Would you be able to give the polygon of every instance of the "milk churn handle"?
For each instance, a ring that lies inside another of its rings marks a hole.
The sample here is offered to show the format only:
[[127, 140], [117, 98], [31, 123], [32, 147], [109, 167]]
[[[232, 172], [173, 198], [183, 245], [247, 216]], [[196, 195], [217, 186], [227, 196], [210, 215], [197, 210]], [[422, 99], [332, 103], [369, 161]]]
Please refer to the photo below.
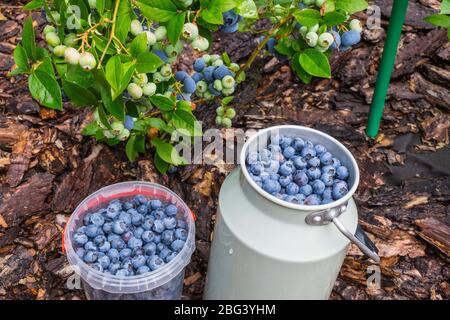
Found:
[[347, 229], [341, 222], [338, 218], [342, 213], [346, 211], [347, 207], [347, 203], [339, 207], [320, 211], [313, 212], [306, 217], [305, 220], [307, 224], [316, 226], [325, 225], [333, 222], [335, 226], [339, 229], [339, 231], [358, 247], [363, 253], [376, 262], [380, 262], [380, 258], [377, 253], [378, 251], [376, 247], [373, 243], [362, 230], [358, 225], [356, 232], [356, 236]]

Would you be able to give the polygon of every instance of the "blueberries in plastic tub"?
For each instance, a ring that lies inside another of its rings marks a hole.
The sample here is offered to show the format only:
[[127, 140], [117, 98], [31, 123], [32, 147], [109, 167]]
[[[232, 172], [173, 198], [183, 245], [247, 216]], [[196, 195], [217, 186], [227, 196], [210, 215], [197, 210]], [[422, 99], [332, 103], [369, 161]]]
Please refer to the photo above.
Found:
[[[293, 137], [281, 135], [271, 137], [267, 148], [260, 149], [258, 153], [253, 151], [246, 156], [246, 167], [252, 180], [266, 192], [284, 201], [302, 205], [318, 205], [331, 203], [345, 196], [349, 191], [348, 181], [350, 177], [350, 172], [347, 167], [341, 164], [340, 160], [327, 150], [325, 146], [313, 143], [300, 137]], [[171, 246], [178, 246], [174, 241]]]
[[[126, 277], [145, 274], [154, 271], [168, 263], [183, 249], [188, 233], [188, 224], [185, 218], [180, 219], [177, 215], [179, 211], [176, 205], [169, 203], [165, 203], [160, 200], [147, 198], [146, 196], [138, 195], [131, 199], [124, 200], [114, 199], [105, 208], [101, 208], [94, 212], [87, 213], [82, 220], [84, 225], [75, 230], [73, 241], [77, 255], [87, 264], [98, 271], [121, 277]], [[341, 175], [345, 174], [344, 170], [340, 168]], [[339, 189], [335, 193], [343, 191]]]

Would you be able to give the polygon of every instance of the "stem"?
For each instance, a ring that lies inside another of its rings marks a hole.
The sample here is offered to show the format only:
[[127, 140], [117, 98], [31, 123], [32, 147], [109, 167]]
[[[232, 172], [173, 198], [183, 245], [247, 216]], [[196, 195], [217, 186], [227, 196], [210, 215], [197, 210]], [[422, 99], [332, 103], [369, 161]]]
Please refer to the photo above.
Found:
[[98, 64], [98, 67], [100, 70], [102, 62], [111, 43], [113, 38], [114, 38], [115, 34], [116, 21], [120, 0], [116, 0], [113, 16], [111, 31], [108, 41], [102, 54]]
[[291, 15], [289, 15], [284, 18], [269, 31], [267, 35], [261, 43], [259, 44], [250, 57], [244, 65], [237, 73], [235, 77], [236, 78], [238, 78], [241, 73], [249, 68], [259, 53], [264, 47], [270, 38], [275, 32], [277, 30], [282, 26], [291, 20], [294, 17]]

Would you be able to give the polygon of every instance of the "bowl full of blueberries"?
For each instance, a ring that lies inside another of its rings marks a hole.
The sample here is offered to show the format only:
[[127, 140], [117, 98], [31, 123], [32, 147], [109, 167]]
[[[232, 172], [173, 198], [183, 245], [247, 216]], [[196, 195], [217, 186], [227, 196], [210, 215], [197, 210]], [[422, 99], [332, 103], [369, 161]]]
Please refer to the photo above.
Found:
[[90, 299], [123, 299], [142, 300], [179, 299], [182, 291], [185, 267], [189, 262], [195, 247], [195, 230], [193, 214], [178, 195], [161, 185], [145, 182], [122, 182], [105, 187], [90, 195], [77, 207], [67, 223], [64, 235], [64, 248], [70, 264], [81, 278], [86, 295]]
[[240, 161], [243, 174], [250, 185], [260, 194], [271, 201], [290, 208], [308, 211], [327, 209], [340, 206], [348, 201], [357, 188], [359, 181], [359, 172], [357, 164], [349, 150], [334, 138], [320, 131], [305, 127], [293, 125], [281, 125], [261, 130], [247, 141], [241, 152]]

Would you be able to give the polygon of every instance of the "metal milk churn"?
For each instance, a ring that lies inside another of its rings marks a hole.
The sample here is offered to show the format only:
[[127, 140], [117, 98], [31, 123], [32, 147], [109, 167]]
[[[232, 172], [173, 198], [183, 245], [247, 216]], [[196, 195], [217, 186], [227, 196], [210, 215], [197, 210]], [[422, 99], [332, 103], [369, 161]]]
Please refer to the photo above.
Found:
[[[356, 206], [352, 196], [356, 190], [359, 182], [359, 172], [357, 164], [351, 153], [339, 142], [327, 134], [306, 127], [285, 125], [267, 128], [252, 136], [245, 144], [240, 155], [240, 167], [228, 175], [222, 186], [219, 197], [218, 211], [209, 261], [204, 299], [327, 299], [330, 295], [346, 254], [350, 242], [355, 243], [367, 256], [379, 263], [376, 247], [358, 226], [358, 215]], [[295, 204], [283, 201], [265, 192], [252, 180], [245, 166], [245, 159], [250, 150], [257, 151], [267, 146], [268, 137], [275, 132], [286, 136], [297, 137], [309, 140], [315, 144], [322, 144], [349, 169], [349, 193], [342, 198], [329, 204], [312, 206]]]

